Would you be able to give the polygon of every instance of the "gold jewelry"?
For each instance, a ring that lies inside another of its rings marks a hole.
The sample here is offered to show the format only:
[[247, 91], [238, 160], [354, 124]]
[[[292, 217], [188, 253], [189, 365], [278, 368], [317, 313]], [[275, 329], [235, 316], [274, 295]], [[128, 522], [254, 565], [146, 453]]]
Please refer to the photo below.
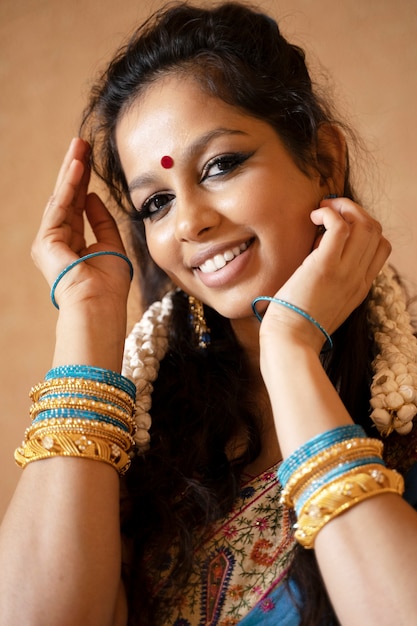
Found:
[[365, 500], [382, 493], [395, 493], [402, 495], [404, 488], [404, 481], [400, 473], [380, 465], [370, 464], [366, 471], [360, 467], [350, 471], [341, 477], [326, 485], [313, 494], [302, 507], [296, 526], [295, 537], [298, 542], [306, 548], [313, 549], [315, 539], [318, 533], [328, 522], [357, 504]]
[[59, 378], [43, 381], [32, 388], [29, 395], [34, 402], [40, 401], [44, 395], [55, 394], [59, 395], [72, 393], [77, 394], [82, 394], [91, 393], [93, 396], [102, 400], [111, 402], [126, 410], [127, 412], [132, 413], [134, 406], [134, 401], [128, 393], [111, 385], [97, 381], [83, 378]]
[[210, 330], [207, 326], [204, 314], [204, 307], [201, 301], [190, 295], [188, 298], [190, 314], [190, 319], [195, 335], [196, 335], [199, 348], [206, 349], [210, 343]]
[[53, 418], [32, 424], [25, 432], [25, 442], [33, 438], [56, 433], [79, 433], [79, 434], [96, 436], [110, 441], [116, 443], [125, 450], [128, 451], [134, 446], [134, 440], [131, 435], [119, 427], [98, 421], [67, 418]]
[[281, 494], [281, 503], [285, 504], [290, 507], [294, 507], [294, 502], [299, 496], [301, 491], [305, 489], [313, 482], [333, 468], [340, 466], [342, 464], [372, 456], [382, 458], [383, 447], [383, 443], [379, 440], [372, 438], [360, 438], [358, 437], [349, 439], [331, 446], [314, 456], [300, 466], [291, 476]]
[[135, 429], [135, 423], [131, 415], [124, 410], [117, 407], [111, 404], [101, 402], [88, 398], [82, 398], [67, 396], [58, 396], [60, 397], [46, 398], [34, 403], [30, 409], [30, 415], [33, 421], [41, 413], [45, 411], [57, 411], [61, 409], [79, 410], [93, 412], [119, 421], [124, 424], [129, 428], [129, 432], [133, 433]]
[[45, 434], [33, 437], [27, 441], [15, 451], [15, 459], [17, 464], [23, 468], [29, 463], [34, 461], [61, 456], [85, 458], [105, 462], [109, 464], [113, 467], [122, 475], [127, 471], [130, 465], [130, 459], [128, 455], [120, 446], [113, 442], [106, 439], [79, 432], [56, 432], [49, 434]]

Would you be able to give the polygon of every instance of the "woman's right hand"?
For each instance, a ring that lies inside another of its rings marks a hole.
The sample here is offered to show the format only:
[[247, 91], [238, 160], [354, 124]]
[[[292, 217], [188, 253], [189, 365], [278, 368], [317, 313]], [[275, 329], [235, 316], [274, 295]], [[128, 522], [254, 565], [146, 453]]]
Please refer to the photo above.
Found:
[[[113, 370], [120, 371], [126, 330], [127, 310], [127, 300], [130, 284], [130, 268], [124, 260], [112, 254], [88, 259], [78, 264], [62, 277], [55, 289], [55, 299], [60, 309], [57, 327], [54, 366], [65, 364], [83, 363]], [[91, 148], [86, 141], [76, 137], [71, 143], [62, 165], [53, 194], [44, 212], [40, 227], [32, 248], [32, 255], [35, 263], [51, 286], [62, 271], [70, 264], [91, 253], [102, 251], [112, 251], [124, 255], [124, 247], [114, 219], [96, 194], [87, 192], [90, 179], [89, 157]], [[85, 217], [89, 222], [96, 241], [87, 246], [85, 231]]]
[[[124, 247], [115, 221], [97, 195], [87, 191], [90, 180], [90, 169], [89, 162], [90, 148], [88, 142], [76, 137], [71, 142], [58, 176], [54, 191], [45, 209], [39, 230], [32, 247], [32, 258], [51, 286], [62, 270], [76, 260], [90, 253], [101, 251], [112, 251], [124, 254]], [[78, 307], [87, 300], [91, 302], [96, 298], [101, 304], [108, 299], [119, 306], [125, 306], [130, 283], [130, 273], [128, 265], [122, 259], [112, 256], [103, 256], [80, 263], [64, 276], [57, 286], [55, 296], [60, 307]], [[86, 244], [84, 216], [89, 221], [96, 241], [90, 245]]]

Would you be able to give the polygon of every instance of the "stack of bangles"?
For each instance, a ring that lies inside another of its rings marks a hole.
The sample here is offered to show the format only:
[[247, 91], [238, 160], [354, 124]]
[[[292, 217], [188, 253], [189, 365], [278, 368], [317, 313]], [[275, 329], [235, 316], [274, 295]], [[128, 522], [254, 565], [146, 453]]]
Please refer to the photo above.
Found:
[[130, 466], [130, 453], [134, 446], [135, 423], [133, 417], [136, 392], [136, 387], [130, 380], [115, 372], [99, 368], [80, 365], [71, 365], [54, 368], [48, 372], [44, 381], [31, 389], [30, 395], [33, 402], [30, 411], [32, 423], [25, 433], [25, 438], [21, 446], [15, 452], [15, 460], [21, 468], [34, 461], [60, 456], [79, 457], [106, 462], [115, 468], [120, 474], [124, 474]]
[[306, 548], [313, 548], [315, 539], [318, 533], [328, 522], [357, 504], [376, 495], [388, 492], [402, 494], [404, 490], [404, 480], [398, 472], [387, 468], [382, 458], [383, 444], [377, 439], [367, 437], [365, 432], [359, 425], [351, 424], [330, 430], [305, 443], [285, 460], [278, 469], [278, 478], [283, 488], [281, 496], [282, 503], [295, 510], [297, 521], [295, 525], [295, 539]]

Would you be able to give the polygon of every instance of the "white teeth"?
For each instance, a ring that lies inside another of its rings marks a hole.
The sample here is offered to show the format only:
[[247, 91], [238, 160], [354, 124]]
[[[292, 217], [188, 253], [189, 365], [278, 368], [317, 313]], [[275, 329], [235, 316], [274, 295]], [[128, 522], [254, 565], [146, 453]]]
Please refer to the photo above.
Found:
[[220, 269], [226, 265], [227, 261], [224, 256], [225, 255], [219, 254], [214, 257], [214, 263], [217, 269]]
[[200, 270], [204, 273], [215, 272], [217, 268], [216, 267], [214, 262], [212, 259], [208, 259], [201, 267], [200, 265]]
[[206, 273], [214, 272], [224, 267], [228, 262], [233, 260], [237, 256], [248, 248], [248, 244], [245, 242], [239, 245], [241, 246], [236, 246], [230, 250], [226, 250], [224, 253], [215, 255], [213, 258], [209, 259], [202, 264], [199, 268], [201, 272]]

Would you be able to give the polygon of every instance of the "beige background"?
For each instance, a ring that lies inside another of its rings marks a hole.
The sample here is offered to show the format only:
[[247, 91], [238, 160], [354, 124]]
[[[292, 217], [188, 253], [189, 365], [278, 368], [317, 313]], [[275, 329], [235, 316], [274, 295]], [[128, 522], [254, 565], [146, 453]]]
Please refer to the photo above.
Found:
[[[1, 184], [0, 233], [0, 291], [1, 313], [0, 354], [0, 518], [4, 511], [20, 472], [14, 465], [13, 453], [28, 423], [28, 391], [31, 385], [41, 380], [49, 367], [53, 347], [56, 312], [50, 303], [47, 285], [30, 261], [30, 247], [44, 205], [51, 192], [60, 162], [70, 138], [76, 133], [80, 114], [92, 77], [135, 23], [162, 3], [154, 0], [0, 0], [0, 168]], [[260, 0], [258, 5], [280, 19], [282, 30], [310, 52], [311, 64], [321, 73], [321, 66], [328, 69], [342, 110], [363, 135], [378, 166], [377, 170], [366, 163], [361, 164], [367, 199], [372, 199], [375, 210], [383, 221], [394, 247], [393, 260], [411, 283], [415, 281], [417, 216], [417, 127], [416, 118], [417, 84], [417, 0]]]

